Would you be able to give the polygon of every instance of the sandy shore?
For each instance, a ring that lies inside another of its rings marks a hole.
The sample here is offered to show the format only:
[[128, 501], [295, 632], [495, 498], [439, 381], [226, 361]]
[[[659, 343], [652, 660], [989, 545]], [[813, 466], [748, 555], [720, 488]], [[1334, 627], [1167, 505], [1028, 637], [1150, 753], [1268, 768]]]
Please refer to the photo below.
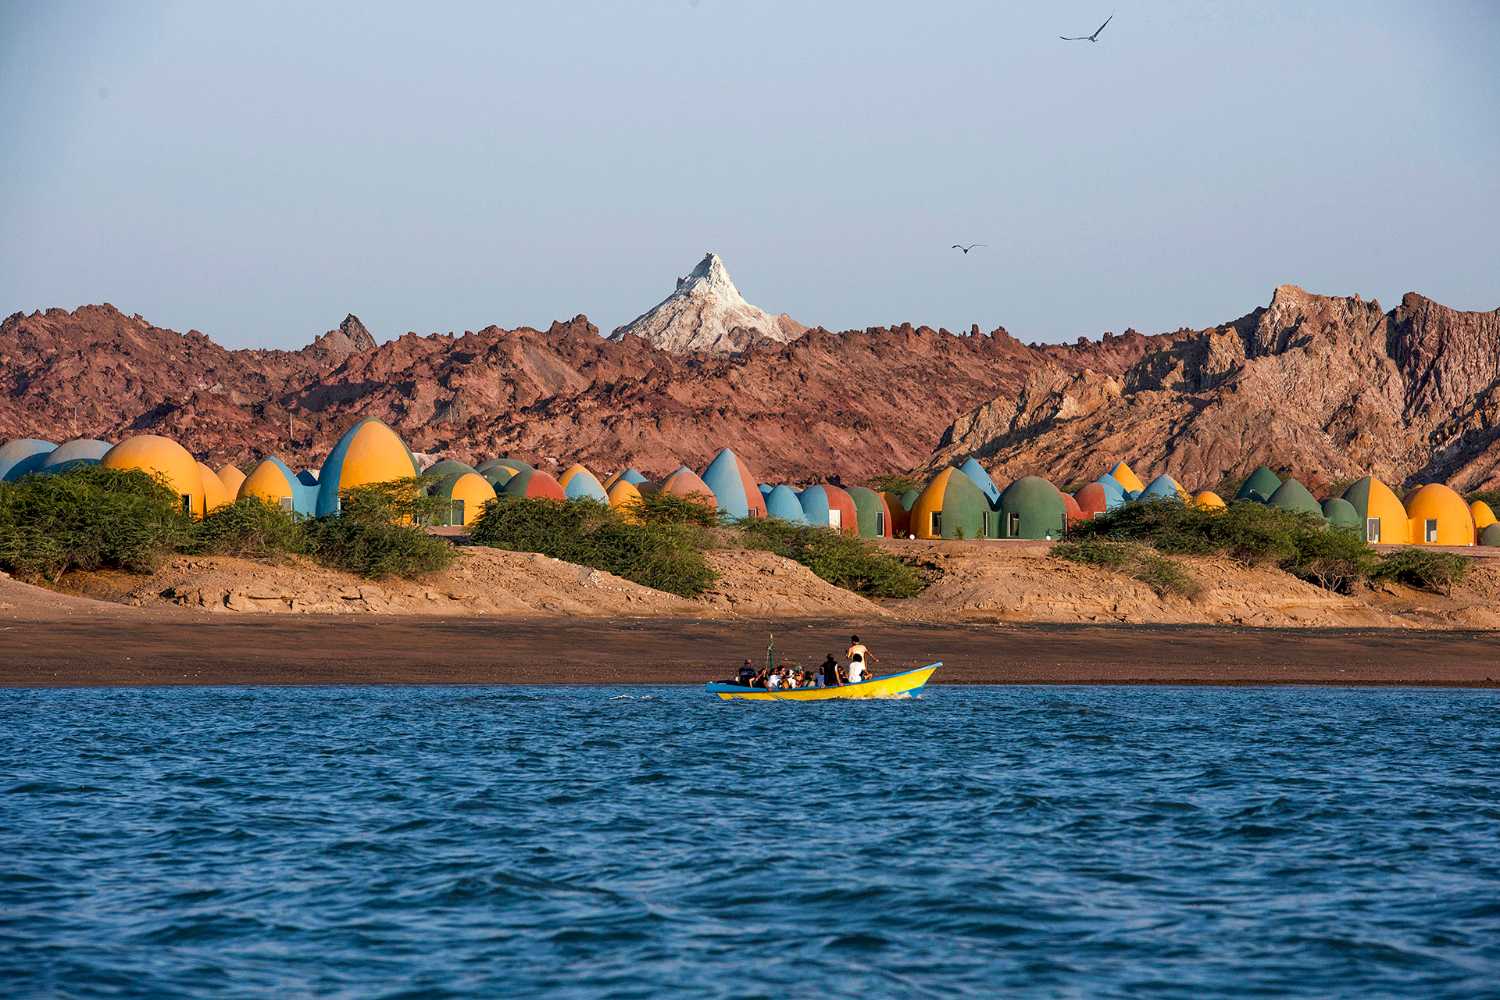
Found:
[[0, 685], [13, 687], [89, 685], [463, 683], [696, 684], [726, 673], [745, 656], [761, 660], [772, 631], [782, 655], [811, 666], [857, 628], [879, 655], [881, 672], [943, 659], [938, 682], [1006, 684], [1282, 684], [1500, 687], [1500, 634], [1493, 632], [1418, 632], [1406, 630], [1281, 630], [1188, 626], [938, 625], [905, 623], [789, 622], [656, 619], [627, 620], [467, 619], [411, 616], [373, 620], [336, 616], [243, 615], [228, 620], [198, 615], [142, 615], [121, 613], [77, 614], [48, 621], [11, 619], [0, 633]]

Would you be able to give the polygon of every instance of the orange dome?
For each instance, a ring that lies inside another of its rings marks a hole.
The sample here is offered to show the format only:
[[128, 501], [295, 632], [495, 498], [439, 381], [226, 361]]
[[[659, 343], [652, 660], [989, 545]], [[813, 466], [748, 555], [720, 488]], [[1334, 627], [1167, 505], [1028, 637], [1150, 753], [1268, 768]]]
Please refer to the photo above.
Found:
[[1497, 518], [1492, 509], [1487, 503], [1481, 500], [1476, 500], [1470, 506], [1471, 515], [1473, 519], [1476, 532], [1480, 532], [1490, 525], [1497, 523]]
[[245, 473], [232, 464], [226, 464], [217, 471], [216, 475], [232, 498], [237, 497], [239, 489], [245, 480]]
[[1226, 508], [1225, 501], [1212, 491], [1202, 491], [1193, 496], [1192, 503], [1198, 507], [1207, 510], [1217, 510]]
[[167, 438], [155, 435], [141, 435], [126, 439], [113, 447], [102, 457], [101, 465], [107, 468], [142, 471], [165, 482], [180, 498], [183, 511], [199, 519], [204, 515], [205, 493], [200, 464], [181, 445]]
[[639, 523], [638, 509], [642, 501], [642, 495], [638, 487], [627, 479], [619, 478], [609, 489], [607, 494], [609, 505], [620, 514], [623, 519], [631, 523]]

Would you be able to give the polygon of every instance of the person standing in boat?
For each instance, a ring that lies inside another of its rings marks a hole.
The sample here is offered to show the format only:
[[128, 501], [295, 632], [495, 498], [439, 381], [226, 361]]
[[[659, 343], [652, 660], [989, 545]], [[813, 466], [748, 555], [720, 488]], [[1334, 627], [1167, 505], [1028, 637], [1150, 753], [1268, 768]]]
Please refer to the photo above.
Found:
[[862, 643], [857, 635], [853, 635], [846, 656], [849, 662], [847, 674], [849, 683], [859, 683], [869, 678], [875, 658], [870, 652], [867, 646]]

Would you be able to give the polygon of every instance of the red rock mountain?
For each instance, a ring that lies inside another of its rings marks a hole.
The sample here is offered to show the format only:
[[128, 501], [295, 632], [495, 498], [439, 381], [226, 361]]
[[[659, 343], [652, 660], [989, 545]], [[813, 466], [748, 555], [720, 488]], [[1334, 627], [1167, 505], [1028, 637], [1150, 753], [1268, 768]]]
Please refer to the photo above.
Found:
[[976, 454], [1002, 478], [1035, 471], [1060, 482], [1091, 477], [1120, 457], [1153, 474], [1166, 470], [1196, 487], [1267, 460], [1315, 481], [1374, 470], [1393, 481], [1440, 478], [1467, 487], [1500, 480], [1500, 313], [1460, 313], [1411, 294], [1390, 314], [1358, 299], [1319, 297], [1288, 287], [1277, 290], [1270, 305], [1224, 326], [1147, 337], [1133, 332], [1065, 346], [1026, 346], [1002, 331], [964, 336], [909, 326], [837, 333], [815, 328], [787, 344], [758, 342], [734, 354], [673, 354], [632, 335], [608, 341], [582, 316], [545, 330], [489, 328], [460, 336], [408, 334], [379, 346], [354, 316], [300, 351], [226, 350], [195, 330], [179, 335], [105, 305], [11, 316], [0, 325], [0, 437], [106, 437], [148, 432], [170, 435], [215, 463], [276, 453], [294, 465], [317, 464], [349, 424], [366, 414], [387, 420], [418, 451], [474, 459], [505, 452], [611, 470], [629, 462], [652, 474], [704, 463], [719, 446], [730, 445], [765, 479], [862, 478]]
[[1242, 476], [1258, 464], [1289, 470], [1311, 486], [1373, 473], [1393, 484], [1438, 481], [1468, 489], [1500, 482], [1500, 312], [1458, 312], [1411, 292], [1390, 313], [1363, 299], [1313, 295], [1291, 285], [1277, 288], [1269, 305], [1224, 326], [1133, 340], [1106, 365], [1077, 366], [1078, 350], [1056, 354], [1028, 371], [1019, 390], [1005, 390], [946, 429], [929, 466], [976, 455], [1001, 481], [1030, 472], [1045, 472], [1060, 484], [1093, 478], [1119, 458], [1151, 476], [1165, 472], [1195, 488], [1212, 488]]

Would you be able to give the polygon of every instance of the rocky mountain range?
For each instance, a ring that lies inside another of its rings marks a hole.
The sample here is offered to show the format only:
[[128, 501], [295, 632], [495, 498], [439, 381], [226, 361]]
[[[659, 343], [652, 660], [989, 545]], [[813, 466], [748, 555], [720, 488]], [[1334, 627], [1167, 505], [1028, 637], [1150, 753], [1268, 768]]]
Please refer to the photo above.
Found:
[[[608, 340], [583, 315], [543, 330], [490, 328], [462, 334], [405, 335], [380, 345], [353, 315], [300, 351], [226, 350], [200, 332], [176, 333], [105, 305], [13, 315], [0, 324], [0, 438], [167, 434], [214, 463], [278, 454], [294, 465], [316, 465], [351, 422], [366, 415], [384, 418], [418, 451], [473, 460], [504, 452], [609, 470], [628, 463], [659, 475], [682, 463], [701, 466], [719, 446], [731, 445], [763, 478], [792, 481], [921, 470], [976, 454], [1001, 480], [1036, 472], [1061, 483], [1091, 478], [1120, 458], [1151, 474], [1167, 472], [1194, 487], [1211, 486], [1264, 462], [1316, 483], [1374, 471], [1392, 483], [1443, 480], [1465, 488], [1500, 483], [1500, 314], [1455, 311], [1413, 294], [1390, 312], [1360, 298], [1324, 297], [1284, 285], [1266, 306], [1218, 327], [1147, 336], [1132, 331], [1069, 345], [1025, 345], [1001, 329], [960, 335], [911, 325], [834, 333], [816, 327], [785, 341], [734, 321], [690, 349], [692, 322], [648, 324], [649, 336], [620, 332]], [[699, 268], [704, 285], [729, 278], [711, 254]], [[678, 318], [692, 314], [691, 291], [671, 307]]]

